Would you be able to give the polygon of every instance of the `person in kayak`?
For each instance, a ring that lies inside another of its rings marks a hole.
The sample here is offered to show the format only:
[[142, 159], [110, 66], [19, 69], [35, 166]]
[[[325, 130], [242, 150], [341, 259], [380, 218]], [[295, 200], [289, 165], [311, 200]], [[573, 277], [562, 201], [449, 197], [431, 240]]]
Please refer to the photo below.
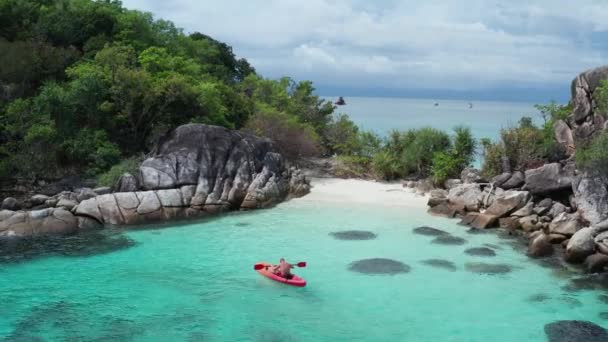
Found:
[[273, 267], [272, 271], [273, 273], [282, 277], [286, 279], [290, 279], [294, 276], [291, 274], [291, 270], [294, 266], [286, 262], [284, 258], [281, 258], [279, 264], [274, 266]]

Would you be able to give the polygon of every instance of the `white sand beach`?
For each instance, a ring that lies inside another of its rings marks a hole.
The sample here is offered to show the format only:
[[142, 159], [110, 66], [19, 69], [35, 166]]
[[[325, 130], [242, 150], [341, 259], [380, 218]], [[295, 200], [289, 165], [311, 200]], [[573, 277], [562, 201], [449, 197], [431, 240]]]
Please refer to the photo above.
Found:
[[426, 210], [428, 197], [417, 194], [412, 189], [404, 188], [401, 183], [394, 182], [390, 183], [355, 179], [325, 178], [311, 178], [311, 193], [294, 201], [336, 202], [366, 203], [378, 205], [393, 206], [404, 206]]

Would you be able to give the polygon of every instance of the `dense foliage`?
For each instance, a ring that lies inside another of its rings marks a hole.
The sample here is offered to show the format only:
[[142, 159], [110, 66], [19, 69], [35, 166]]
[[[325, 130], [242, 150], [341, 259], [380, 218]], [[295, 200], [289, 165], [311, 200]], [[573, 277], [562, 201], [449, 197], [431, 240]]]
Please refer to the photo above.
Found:
[[468, 128], [460, 127], [455, 128], [455, 134], [451, 138], [447, 133], [428, 127], [419, 129], [412, 129], [405, 131], [392, 131], [387, 138], [382, 141], [374, 134], [367, 132], [356, 132], [357, 136], [349, 140], [357, 142], [351, 145], [357, 147], [343, 152], [349, 152], [339, 158], [338, 169], [338, 175], [345, 176], [364, 176], [390, 180], [407, 177], [425, 177], [432, 176], [437, 183], [441, 183], [451, 177], [458, 177], [461, 171], [472, 163], [477, 144]]
[[259, 77], [246, 60], [236, 58], [229, 46], [201, 33], [186, 34], [167, 21], [154, 19], [151, 14], [123, 8], [119, 0], [0, 0], [0, 177], [55, 178], [71, 173], [92, 176], [102, 173], [123, 160], [147, 151], [157, 138], [178, 125], [188, 123], [207, 123], [234, 129], [246, 127], [261, 135], [275, 138], [281, 149], [291, 157], [306, 156], [324, 150], [333, 150], [326, 135], [332, 124], [334, 106], [313, 95], [314, 88], [310, 82], [295, 82], [290, 79], [268, 80]]
[[543, 163], [558, 161], [565, 157], [565, 152], [562, 146], [555, 141], [554, 130], [554, 125], [557, 121], [566, 119], [571, 110], [570, 105], [562, 106], [553, 102], [547, 105], [537, 105], [536, 107], [543, 119], [544, 123], [541, 127], [536, 126], [530, 117], [522, 117], [517, 126], [502, 129], [499, 140], [495, 143], [486, 138], [481, 141], [484, 159], [482, 170], [485, 176], [491, 177], [501, 173], [506, 169], [523, 171], [541, 166]]

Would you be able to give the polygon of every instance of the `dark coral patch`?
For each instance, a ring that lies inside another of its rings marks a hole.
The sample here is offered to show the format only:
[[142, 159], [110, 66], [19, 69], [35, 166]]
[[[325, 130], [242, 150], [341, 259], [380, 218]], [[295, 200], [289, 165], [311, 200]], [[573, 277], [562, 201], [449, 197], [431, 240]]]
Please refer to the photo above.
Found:
[[374, 239], [378, 236], [375, 233], [367, 231], [352, 230], [348, 231], [333, 232], [328, 235], [330, 235], [339, 240], [369, 240]]
[[511, 272], [512, 268], [511, 266], [504, 264], [500, 264], [478, 263], [467, 263], [465, 266], [466, 269], [471, 272], [481, 274], [487, 274], [491, 275], [500, 274], [505, 274]]
[[587, 321], [569, 320], [563, 320], [550, 323], [544, 326], [544, 330], [547, 336], [549, 342], [604, 342], [608, 341], [608, 331], [600, 326]]
[[598, 315], [601, 319], [608, 320], [608, 312], [600, 312]]
[[467, 242], [465, 239], [458, 237], [450, 235], [442, 235], [444, 236], [439, 236], [432, 240], [432, 243], [436, 244], [447, 245], [463, 245]]
[[457, 268], [453, 262], [447, 260], [439, 259], [427, 259], [429, 260], [424, 260], [420, 263], [422, 263], [426, 265], [438, 268], [445, 269], [451, 271], [455, 271], [458, 269]]
[[599, 295], [598, 298], [598, 300], [602, 302], [603, 303], [604, 303], [608, 304], [608, 295]]
[[442, 236], [449, 235], [449, 233], [439, 229], [425, 226], [421, 226], [423, 227], [418, 227], [413, 229], [413, 232], [417, 234], [429, 236]]
[[542, 294], [538, 293], [540, 294], [535, 294], [528, 297], [527, 300], [529, 302], [537, 303], [544, 302], [548, 301], [550, 298], [551, 297], [545, 294]]
[[353, 262], [349, 265], [349, 270], [356, 272], [367, 274], [386, 274], [391, 275], [410, 272], [410, 267], [406, 264], [395, 260], [383, 258], [373, 258], [369, 259], [365, 259]]
[[465, 251], [466, 254], [474, 256], [488, 257], [492, 257], [496, 256], [496, 255], [495, 251], [489, 248], [485, 247], [478, 247], [476, 248], [470, 248], [466, 250]]

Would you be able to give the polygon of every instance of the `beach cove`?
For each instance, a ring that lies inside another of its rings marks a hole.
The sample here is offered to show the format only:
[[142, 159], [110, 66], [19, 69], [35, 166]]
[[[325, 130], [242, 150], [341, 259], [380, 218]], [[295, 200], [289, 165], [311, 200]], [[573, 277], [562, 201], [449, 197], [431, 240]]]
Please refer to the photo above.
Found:
[[[525, 256], [526, 243], [500, 232], [471, 234], [454, 220], [430, 216], [425, 212], [427, 197], [414, 194], [397, 183], [329, 179], [313, 179], [311, 194], [281, 204], [272, 209], [240, 213], [190, 223], [102, 231], [107, 241], [98, 238], [85, 249], [76, 242], [57, 248], [41, 248], [38, 255], [4, 257], [0, 267], [0, 290], [4, 293], [0, 336], [9, 341], [38, 339], [117, 340], [148, 341], [175, 340], [236, 341], [403, 340], [484, 341], [545, 340], [544, 325], [559, 320], [585, 320], [601, 325], [608, 307], [601, 291], [577, 291], [571, 287], [565, 271], [541, 266]], [[273, 261], [282, 255], [292, 262], [307, 261], [308, 267], [295, 270], [309, 281], [308, 287], [300, 289], [284, 286], [259, 276], [251, 268], [256, 261]], [[367, 240], [348, 240], [361, 237], [351, 231], [371, 232]], [[356, 261], [377, 260], [371, 267]]]

